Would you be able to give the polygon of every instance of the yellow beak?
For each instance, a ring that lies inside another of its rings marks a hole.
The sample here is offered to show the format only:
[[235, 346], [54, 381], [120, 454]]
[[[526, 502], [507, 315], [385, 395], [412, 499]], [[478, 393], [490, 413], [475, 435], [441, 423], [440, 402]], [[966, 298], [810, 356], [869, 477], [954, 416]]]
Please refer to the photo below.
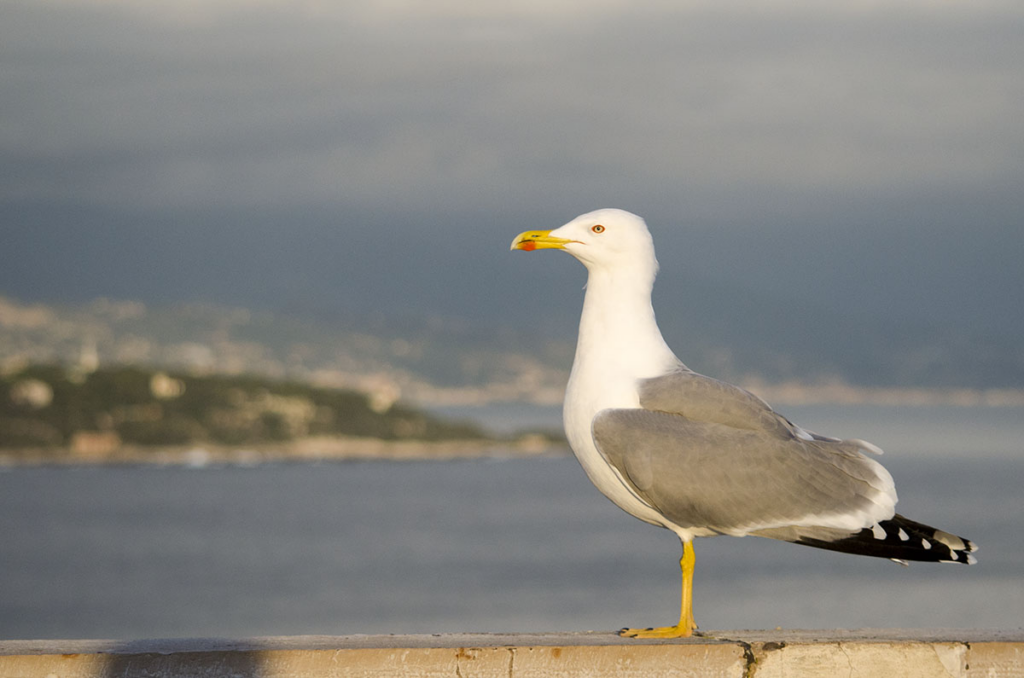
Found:
[[514, 239], [511, 246], [511, 250], [517, 250], [532, 251], [538, 249], [564, 249], [565, 244], [573, 241], [569, 239], [554, 237], [550, 236], [551, 230], [546, 231], [527, 231], [520, 234]]

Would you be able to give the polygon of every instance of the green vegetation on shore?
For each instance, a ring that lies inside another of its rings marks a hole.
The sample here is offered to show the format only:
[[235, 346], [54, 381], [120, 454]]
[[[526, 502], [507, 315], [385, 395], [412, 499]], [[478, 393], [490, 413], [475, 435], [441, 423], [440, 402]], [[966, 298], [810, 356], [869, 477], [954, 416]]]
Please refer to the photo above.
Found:
[[313, 436], [353, 436], [393, 441], [410, 440], [432, 441], [486, 439], [486, 434], [471, 424], [446, 422], [420, 411], [368, 394], [250, 376], [171, 374], [137, 367], [106, 367], [87, 373], [57, 365], [34, 365], [0, 377], [0, 448], [64, 448], [84, 454], [123, 444], [137, 446], [186, 445], [208, 443], [233, 446], [290, 441]]

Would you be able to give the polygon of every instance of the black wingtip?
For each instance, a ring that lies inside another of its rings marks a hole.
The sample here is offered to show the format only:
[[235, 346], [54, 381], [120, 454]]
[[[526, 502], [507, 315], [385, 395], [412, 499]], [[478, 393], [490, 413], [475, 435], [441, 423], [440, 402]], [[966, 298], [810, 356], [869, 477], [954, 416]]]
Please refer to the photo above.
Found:
[[850, 536], [832, 541], [803, 537], [793, 543], [846, 553], [885, 558], [905, 565], [907, 561], [951, 563], [970, 565], [978, 561], [972, 554], [977, 551], [977, 546], [971, 541], [906, 518], [898, 514], [889, 520], [881, 521]]

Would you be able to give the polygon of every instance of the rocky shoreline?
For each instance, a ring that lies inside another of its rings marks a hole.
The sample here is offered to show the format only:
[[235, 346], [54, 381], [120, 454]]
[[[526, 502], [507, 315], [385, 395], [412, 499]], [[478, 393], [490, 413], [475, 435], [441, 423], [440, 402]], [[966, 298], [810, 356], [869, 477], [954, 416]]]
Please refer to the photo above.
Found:
[[289, 441], [233, 446], [206, 443], [172, 446], [152, 446], [124, 445], [100, 452], [84, 452], [65, 447], [36, 448], [16, 448], [0, 450], [0, 467], [55, 465], [129, 465], [144, 464], [199, 467], [210, 465], [253, 465], [265, 463], [355, 460], [444, 460], [503, 457], [550, 456], [568, 454], [568, 449], [564, 443], [552, 442], [540, 436], [528, 435], [512, 440], [456, 440], [444, 441], [388, 440], [372, 438], [334, 436], [307, 437]]

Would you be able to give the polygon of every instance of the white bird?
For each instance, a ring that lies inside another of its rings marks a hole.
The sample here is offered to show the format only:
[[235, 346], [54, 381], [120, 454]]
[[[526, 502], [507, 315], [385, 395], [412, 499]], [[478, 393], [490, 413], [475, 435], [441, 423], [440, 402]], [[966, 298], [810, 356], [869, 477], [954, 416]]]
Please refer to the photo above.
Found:
[[807, 432], [772, 410], [762, 399], [740, 388], [693, 372], [679, 360], [665, 342], [657, 325], [650, 297], [658, 267], [652, 238], [643, 219], [623, 210], [605, 209], [585, 214], [552, 231], [527, 231], [514, 238], [512, 250], [560, 249], [572, 255], [589, 270], [575, 357], [565, 396], [562, 418], [569, 444], [592, 483], [615, 504], [640, 520], [672, 530], [683, 543], [680, 623], [670, 627], [620, 630], [628, 637], [688, 637], [697, 629], [692, 610], [693, 541], [695, 537], [757, 535], [830, 550], [908, 561], [974, 563], [972, 542], [895, 514], [897, 498], [891, 474], [864, 453], [881, 454], [881, 449], [863, 440], [840, 440]]

